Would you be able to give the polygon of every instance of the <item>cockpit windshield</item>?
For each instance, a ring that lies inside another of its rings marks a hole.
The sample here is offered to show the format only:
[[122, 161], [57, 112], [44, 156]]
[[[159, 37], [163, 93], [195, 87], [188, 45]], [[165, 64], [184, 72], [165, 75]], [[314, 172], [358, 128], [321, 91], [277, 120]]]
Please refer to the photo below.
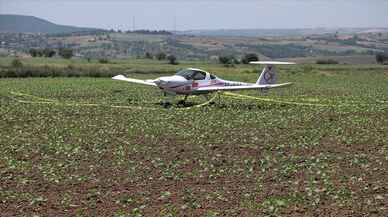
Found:
[[175, 74], [183, 77], [188, 80], [204, 80], [206, 78], [206, 74], [205, 72], [189, 69], [183, 69]]
[[192, 80], [193, 76], [195, 72], [191, 70], [185, 69], [179, 71], [175, 74], [181, 76], [187, 79], [188, 80]]

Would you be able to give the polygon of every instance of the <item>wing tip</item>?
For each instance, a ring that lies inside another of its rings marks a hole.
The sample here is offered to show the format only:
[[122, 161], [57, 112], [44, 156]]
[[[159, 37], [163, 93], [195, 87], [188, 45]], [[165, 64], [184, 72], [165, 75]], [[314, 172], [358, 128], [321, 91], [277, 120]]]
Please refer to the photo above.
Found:
[[278, 83], [279, 87], [283, 87], [290, 86], [294, 84], [293, 82], [289, 82], [285, 83], [279, 84]]
[[124, 77], [126, 76], [119, 74], [121, 75], [117, 75], [111, 78], [114, 80], [119, 80], [127, 77]]

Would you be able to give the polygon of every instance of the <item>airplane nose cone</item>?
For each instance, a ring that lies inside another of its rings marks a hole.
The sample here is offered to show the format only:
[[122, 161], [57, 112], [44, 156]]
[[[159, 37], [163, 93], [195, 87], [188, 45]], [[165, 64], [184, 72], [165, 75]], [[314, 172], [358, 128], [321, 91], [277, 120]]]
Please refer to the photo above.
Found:
[[164, 86], [168, 85], [169, 81], [162, 78], [160, 78], [154, 81], [158, 86]]
[[163, 89], [168, 88], [174, 88], [182, 85], [188, 82], [187, 81], [185, 78], [184, 78], [180, 76], [170, 76], [166, 77], [161, 77], [155, 80], [154, 83], [158, 86]]

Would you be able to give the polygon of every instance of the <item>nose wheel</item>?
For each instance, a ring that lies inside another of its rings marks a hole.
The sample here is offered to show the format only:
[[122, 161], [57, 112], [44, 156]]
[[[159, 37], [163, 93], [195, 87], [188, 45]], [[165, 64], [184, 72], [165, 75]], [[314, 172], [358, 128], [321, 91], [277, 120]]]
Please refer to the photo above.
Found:
[[186, 106], [186, 100], [188, 99], [188, 95], [185, 95], [184, 99], [183, 100], [179, 100], [177, 104], [180, 105]]
[[[183, 108], [190, 107], [201, 107], [205, 105], [212, 105], [216, 104], [214, 101], [214, 100], [218, 95], [218, 99], [220, 99], [220, 97], [218, 93], [212, 98], [210, 98], [209, 95], [202, 95], [204, 98], [206, 102], [201, 104], [196, 105], [196, 104], [191, 102], [187, 102], [187, 98], [188, 99], [190, 95], [185, 95], [183, 99], [178, 101], [176, 105], [179, 107], [185, 107]], [[169, 108], [173, 106], [172, 99], [176, 95], [172, 95], [167, 93], [163, 93], [164, 99], [159, 103], [165, 108]]]

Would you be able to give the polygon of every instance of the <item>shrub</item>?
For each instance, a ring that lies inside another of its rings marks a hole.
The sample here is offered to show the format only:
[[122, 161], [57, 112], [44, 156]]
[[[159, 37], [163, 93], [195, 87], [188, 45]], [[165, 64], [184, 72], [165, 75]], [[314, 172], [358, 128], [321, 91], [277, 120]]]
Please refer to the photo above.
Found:
[[35, 49], [33, 48], [29, 50], [29, 54], [33, 57], [46, 57], [50, 58], [54, 56], [56, 53], [56, 51], [52, 49], [47, 48], [43, 49]]
[[105, 58], [101, 58], [103, 59], [99, 59], [98, 62], [102, 64], [106, 64], [109, 63], [109, 60]]
[[16, 74], [15, 70], [7, 69], [3, 71], [2, 70], [2, 75], [0, 76], [4, 78], [11, 77], [17, 77]]
[[164, 52], [159, 52], [161, 53], [156, 54], [156, 59], [160, 61], [161, 60], [165, 60], [167, 56]]
[[253, 61], [258, 61], [259, 59], [257, 54], [253, 53], [247, 53], [249, 54], [245, 54], [241, 61], [244, 64], [248, 64]]
[[34, 49], [36, 50], [32, 52], [35, 52], [35, 57], [40, 57], [44, 56], [43, 51], [44, 50], [38, 49]]
[[230, 64], [231, 62], [231, 57], [229, 56], [220, 56], [219, 58], [219, 62], [222, 64], [227, 65], [225, 64]]
[[221, 56], [219, 57], [219, 61], [222, 65], [223, 63], [225, 67], [233, 67], [233, 64], [240, 64], [240, 62], [233, 56]]
[[151, 53], [147, 52], [145, 54], [145, 58], [148, 59], [153, 59], [153, 55]]
[[55, 50], [49, 49], [47, 48], [42, 51], [44, 57], [48, 57], [49, 58], [53, 57], [56, 53]]
[[331, 59], [326, 59], [328, 60], [322, 59], [319, 60], [318, 61], [317, 59], [316, 64], [338, 64], [339, 62], [335, 60]]
[[384, 64], [384, 63], [387, 58], [387, 56], [383, 53], [378, 53], [377, 55], [376, 53], [375, 59], [376, 57], [376, 62], [379, 64]]
[[59, 55], [64, 58], [67, 59], [69, 59], [73, 57], [73, 50], [68, 48], [61, 48], [59, 51]]
[[38, 55], [38, 51], [37, 50], [32, 48], [32, 49], [29, 50], [29, 54], [33, 57], [37, 57]]
[[176, 65], [178, 64], [177, 59], [174, 55], [169, 55], [167, 58], [169, 62], [169, 64]]
[[[110, 78], [118, 74], [122, 73], [126, 68], [118, 67], [110, 67], [107, 65], [101, 66], [97, 65], [78, 65], [70, 64], [65, 66], [49, 65], [26, 65], [22, 67], [6, 67], [0, 68], [0, 78], [4, 78], [33, 77], [105, 77]], [[169, 71], [156, 69], [142, 70], [130, 69], [132, 70], [126, 70], [125, 73], [156, 74], [154, 73], [163, 74], [170, 74], [174, 72]]]
[[22, 64], [21, 60], [17, 59], [15, 59], [11, 62], [11, 66], [17, 68], [19, 68], [23, 67], [23, 62]]

